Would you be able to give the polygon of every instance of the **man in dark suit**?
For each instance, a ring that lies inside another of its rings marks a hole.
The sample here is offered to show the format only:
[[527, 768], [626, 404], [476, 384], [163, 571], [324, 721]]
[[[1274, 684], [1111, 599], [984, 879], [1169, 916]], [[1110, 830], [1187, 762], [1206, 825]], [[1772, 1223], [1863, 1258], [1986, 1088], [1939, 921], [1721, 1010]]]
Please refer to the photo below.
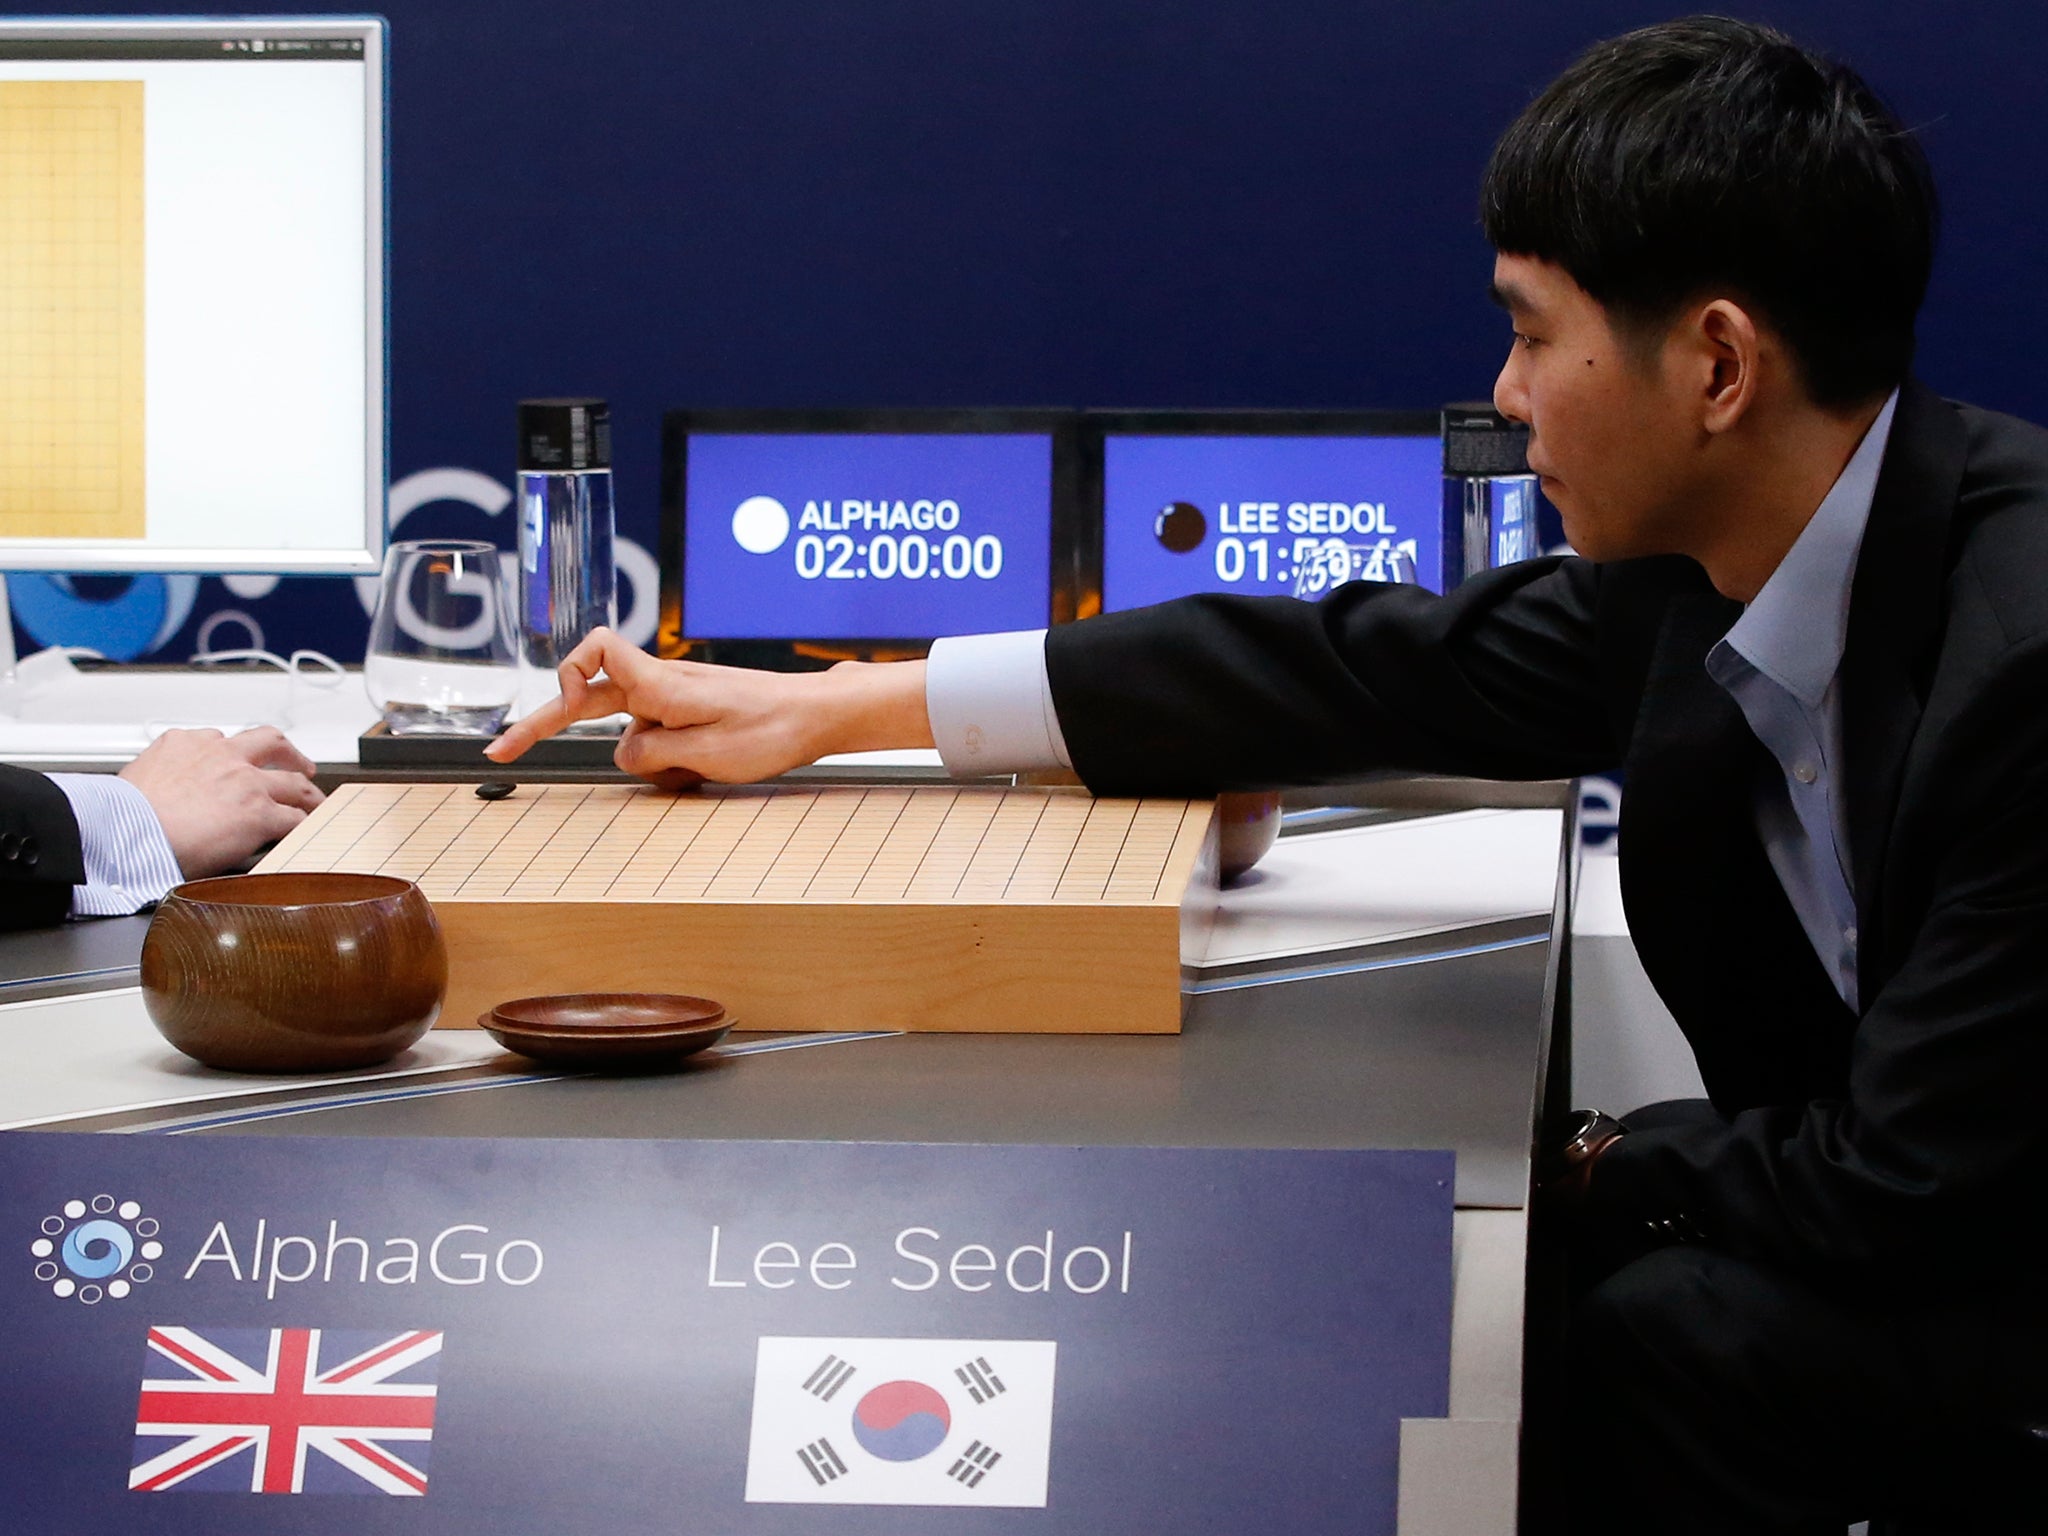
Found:
[[78, 917], [132, 914], [159, 899], [178, 881], [224, 872], [289, 831], [323, 798], [310, 779], [315, 767], [276, 729], [261, 727], [228, 737], [211, 730], [168, 730], [117, 775], [43, 773], [0, 764], [0, 930], [42, 926]]
[[929, 662], [778, 679], [650, 660], [602, 635], [570, 658], [562, 705], [508, 732], [501, 758], [581, 714], [633, 712], [620, 764], [651, 776], [759, 777], [826, 751], [935, 742], [949, 763], [991, 770], [1064, 760], [1099, 792], [1199, 791], [1341, 780], [1378, 766], [1516, 778], [1566, 776], [1627, 764], [1620, 842], [1624, 897], [1643, 964], [1695, 1049], [1712, 1103], [1586, 1121], [1550, 1171], [1547, 1197], [1571, 1229], [1580, 1293], [1570, 1345], [1578, 1491], [1595, 1529], [1815, 1534], [1876, 1514], [1902, 1531], [2048, 1530], [2048, 1335], [2034, 1291], [2048, 1275], [2030, 1208], [2048, 1170], [2048, 690], [2048, 433], [1938, 398], [1908, 376], [1936, 218], [1918, 146], [1856, 76], [1759, 27], [1702, 17], [1596, 46], [1529, 107], [1497, 146], [1481, 198], [1500, 300], [1517, 332], [1495, 403], [1532, 427], [1530, 457], [1582, 558], [1533, 561], [1476, 578], [1449, 595], [1355, 583], [1321, 602], [1206, 597], [1025, 635], [940, 643]]

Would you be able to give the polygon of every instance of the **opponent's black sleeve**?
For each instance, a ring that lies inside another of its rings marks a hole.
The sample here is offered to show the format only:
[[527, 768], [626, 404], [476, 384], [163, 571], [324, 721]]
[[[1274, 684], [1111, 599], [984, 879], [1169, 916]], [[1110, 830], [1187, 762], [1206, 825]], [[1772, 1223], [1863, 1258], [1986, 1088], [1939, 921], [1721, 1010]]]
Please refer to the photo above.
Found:
[[10, 765], [0, 765], [0, 930], [54, 925], [69, 914], [72, 887], [85, 879], [79, 828], [69, 801], [58, 786], [42, 774]]

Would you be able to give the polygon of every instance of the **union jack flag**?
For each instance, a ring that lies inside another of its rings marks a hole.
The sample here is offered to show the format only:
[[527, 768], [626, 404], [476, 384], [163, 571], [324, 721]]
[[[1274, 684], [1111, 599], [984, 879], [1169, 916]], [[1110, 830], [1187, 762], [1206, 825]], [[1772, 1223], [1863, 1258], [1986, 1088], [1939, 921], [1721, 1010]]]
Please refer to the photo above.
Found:
[[198, 1330], [155, 1326], [148, 1335], [137, 1419], [136, 1459], [128, 1486], [137, 1492], [239, 1490], [266, 1493], [342, 1492], [422, 1496], [436, 1403], [434, 1372], [443, 1337], [442, 1332], [370, 1333], [298, 1328]]

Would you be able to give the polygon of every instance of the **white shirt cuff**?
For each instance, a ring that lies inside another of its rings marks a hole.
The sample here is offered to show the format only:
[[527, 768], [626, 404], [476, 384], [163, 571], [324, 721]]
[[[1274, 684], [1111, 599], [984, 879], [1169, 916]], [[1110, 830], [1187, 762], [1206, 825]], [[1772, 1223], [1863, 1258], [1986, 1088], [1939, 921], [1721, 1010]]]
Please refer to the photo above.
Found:
[[932, 646], [927, 663], [927, 710], [935, 742], [947, 770], [957, 775], [997, 775], [1072, 767], [1053, 705], [1044, 655], [1044, 629], [939, 639]]
[[140, 789], [113, 774], [51, 774], [51, 781], [67, 796], [78, 824], [86, 881], [72, 889], [72, 917], [129, 915], [157, 902], [184, 878], [155, 812]]

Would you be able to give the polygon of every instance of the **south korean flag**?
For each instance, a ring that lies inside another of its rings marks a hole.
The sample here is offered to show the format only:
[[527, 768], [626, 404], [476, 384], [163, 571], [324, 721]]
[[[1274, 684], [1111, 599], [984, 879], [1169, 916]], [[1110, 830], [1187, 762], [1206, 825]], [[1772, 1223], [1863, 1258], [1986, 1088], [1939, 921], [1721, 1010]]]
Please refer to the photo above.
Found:
[[1047, 1500], [1056, 1346], [1052, 1341], [763, 1337], [758, 1347], [746, 1487], [747, 1502], [1044, 1508]]

